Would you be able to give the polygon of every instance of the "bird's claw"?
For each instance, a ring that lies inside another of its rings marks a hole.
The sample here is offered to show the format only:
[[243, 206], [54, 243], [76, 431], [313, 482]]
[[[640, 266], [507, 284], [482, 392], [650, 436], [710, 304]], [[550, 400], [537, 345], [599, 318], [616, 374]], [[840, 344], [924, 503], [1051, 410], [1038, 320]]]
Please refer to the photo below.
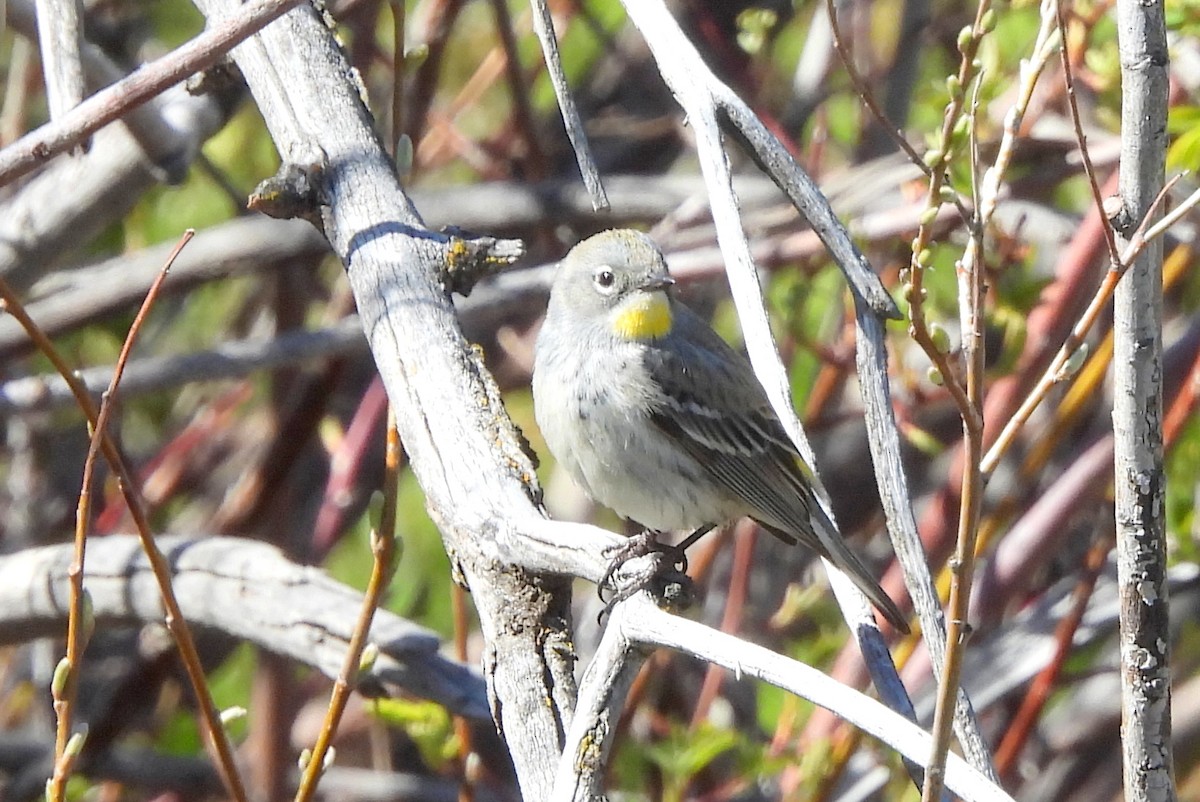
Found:
[[[677, 546], [658, 540], [658, 533], [652, 530], [645, 530], [611, 551], [608, 565], [598, 584], [598, 595], [605, 604], [597, 619], [600, 624], [616, 605], [642, 590], [647, 590], [658, 600], [667, 604], [673, 609], [686, 607], [691, 603], [693, 587], [690, 578], [686, 576], [687, 560], [685, 550]], [[654, 558], [623, 577], [619, 585], [614, 580], [618, 572], [630, 561], [642, 557]], [[612, 590], [612, 595], [606, 599], [605, 590]]]

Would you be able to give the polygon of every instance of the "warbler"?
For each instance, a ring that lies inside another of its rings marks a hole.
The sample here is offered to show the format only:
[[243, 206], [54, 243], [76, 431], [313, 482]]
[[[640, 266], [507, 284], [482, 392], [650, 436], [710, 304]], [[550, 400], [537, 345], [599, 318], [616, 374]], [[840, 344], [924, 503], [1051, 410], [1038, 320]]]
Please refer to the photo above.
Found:
[[546, 317], [538, 337], [532, 381], [537, 422], [554, 457], [593, 499], [654, 532], [705, 529], [747, 516], [789, 544], [803, 543], [849, 575], [897, 630], [909, 631], [905, 617], [846, 544], [815, 498], [813, 473], [792, 443], [746, 359], [730, 347], [702, 318], [672, 296], [672, 280], [661, 251], [648, 236], [634, 230], [609, 230], [576, 244], [556, 269]]

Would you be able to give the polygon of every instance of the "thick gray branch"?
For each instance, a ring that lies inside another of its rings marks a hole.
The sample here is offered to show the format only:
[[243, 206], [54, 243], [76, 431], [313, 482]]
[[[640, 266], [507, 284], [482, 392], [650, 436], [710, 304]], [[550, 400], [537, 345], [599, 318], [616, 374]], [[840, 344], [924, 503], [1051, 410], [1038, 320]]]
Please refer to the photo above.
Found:
[[[573, 656], [569, 626], [569, 583], [566, 579], [527, 576], [495, 559], [489, 534], [501, 519], [538, 514], [532, 500], [537, 491], [531, 463], [522, 451], [492, 380], [463, 337], [441, 278], [449, 264], [446, 238], [429, 231], [399, 185], [393, 165], [381, 147], [348, 64], [328, 28], [311, 8], [303, 7], [289, 13], [259, 35], [232, 51], [285, 162], [310, 168], [321, 177], [325, 235], [346, 267], [366, 334], [392, 404], [403, 444], [457, 570], [472, 592], [486, 644], [485, 665], [495, 720], [510, 748], [521, 788], [526, 799], [545, 799], [550, 792], [554, 768], [574, 699]], [[236, 0], [197, 0], [212, 24], [242, 7]]]
[[[812, 667], [691, 621], [672, 616], [656, 607], [641, 593], [627, 602], [620, 618], [614, 611], [612, 626], [621, 626], [623, 638], [633, 643], [677, 649], [726, 668], [738, 678], [750, 676], [780, 687], [833, 711], [865, 732], [889, 744], [912, 763], [920, 763], [928, 757], [931, 736], [912, 722], [857, 691], [841, 684]], [[1010, 797], [988, 777], [952, 754], [946, 769], [946, 787], [965, 800], [1011, 801]]]
[[[361, 594], [330, 578], [318, 569], [289, 562], [276, 547], [257, 541], [224, 537], [195, 539], [175, 536], [162, 538], [160, 544], [173, 569], [175, 591], [186, 619], [194, 625], [223, 632], [315, 668], [334, 680], [338, 675], [361, 602]], [[364, 692], [394, 692], [399, 689], [436, 701], [463, 716], [486, 720], [489, 712], [482, 679], [476, 671], [439, 655], [440, 639], [436, 634], [380, 609], [376, 614], [369, 639], [380, 647], [380, 658], [359, 679]], [[0, 644], [12, 644], [65, 632], [68, 609], [67, 578], [73, 547], [68, 544], [32, 549], [0, 557]], [[114, 535], [90, 540], [84, 577], [98, 626], [132, 626], [163, 622], [164, 614], [156, 583], [137, 537]]]
[[[1160, 802], [1175, 799], [1171, 736], [1171, 683], [1166, 582], [1165, 493], [1162, 418], [1162, 241], [1157, 237], [1136, 259], [1116, 291], [1114, 311], [1114, 401], [1116, 525], [1121, 628], [1122, 720], [1125, 798], [1131, 802]], [[1121, 248], [1126, 245], [1134, 229], [1147, 214], [1164, 183], [1168, 97], [1168, 58], [1163, 1], [1117, 0], [1118, 41], [1122, 74], [1122, 149], [1119, 186], [1127, 224], [1118, 226]]]
[[[291, 331], [269, 340], [228, 342], [206, 351], [142, 359], [129, 362], [121, 382], [122, 399], [198, 381], [213, 381], [243, 378], [257, 371], [363, 351], [366, 347], [359, 319], [353, 316], [329, 328], [315, 331]], [[25, 377], [0, 384], [0, 417], [21, 412], [42, 412], [75, 406], [77, 402], [67, 383], [57, 373]], [[111, 381], [113, 366], [105, 365], [79, 370], [79, 377], [97, 401]]]
[[[255, 216], [235, 219], [216, 227], [198, 232], [173, 265], [162, 290], [167, 293], [179, 293], [195, 287], [199, 283], [242, 273], [287, 265], [303, 260], [315, 260], [328, 253], [328, 243], [310, 225], [297, 221], [277, 221]], [[122, 255], [78, 271], [56, 274], [34, 286], [34, 293], [48, 296], [25, 305], [29, 314], [47, 334], [54, 336], [102, 318], [115, 311], [133, 308], [143, 299], [175, 245], [172, 241], [129, 255]], [[18, 322], [7, 316], [0, 319], [0, 360], [31, 347], [28, 336]]]

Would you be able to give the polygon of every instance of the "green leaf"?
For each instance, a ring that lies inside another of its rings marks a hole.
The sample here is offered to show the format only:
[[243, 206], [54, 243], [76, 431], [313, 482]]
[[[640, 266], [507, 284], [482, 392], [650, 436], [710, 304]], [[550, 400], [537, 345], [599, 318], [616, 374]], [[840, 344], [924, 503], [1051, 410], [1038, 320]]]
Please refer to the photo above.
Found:
[[397, 699], [375, 699], [369, 707], [369, 712], [389, 726], [403, 731], [412, 739], [426, 764], [436, 770], [440, 769], [460, 751], [460, 745], [455, 735], [451, 715], [441, 706], [429, 701]]
[[1167, 156], [1167, 166], [1169, 170], [1177, 171], [1182, 170], [1195, 171], [1200, 168], [1200, 107], [1192, 106], [1183, 106], [1170, 109], [1168, 119], [1168, 132], [1176, 136], [1169, 146]]

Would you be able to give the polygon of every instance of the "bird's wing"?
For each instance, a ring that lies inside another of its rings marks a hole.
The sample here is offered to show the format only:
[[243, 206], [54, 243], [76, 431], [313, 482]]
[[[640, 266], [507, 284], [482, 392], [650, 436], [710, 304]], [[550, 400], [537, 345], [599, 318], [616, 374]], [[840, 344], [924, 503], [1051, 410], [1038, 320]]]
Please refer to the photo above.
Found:
[[847, 546], [815, 496], [813, 472], [796, 449], [770, 405], [765, 393], [745, 359], [734, 352], [705, 323], [694, 318], [703, 329], [693, 329], [667, 347], [650, 349], [646, 356], [646, 366], [663, 392], [649, 415], [655, 426], [702, 466], [713, 482], [747, 504], [747, 513], [784, 541], [802, 543], [846, 572], [899, 631], [908, 632], [907, 621], [891, 598], [884, 593], [863, 563]]
[[650, 416], [654, 424], [697, 462], [717, 484], [745, 502], [750, 515], [773, 527], [783, 539], [800, 540], [826, 557], [830, 551], [813, 532], [813, 518], [826, 519], [812, 492], [812, 471], [799, 455], [744, 358], [732, 351], [705, 323], [702, 329], [694, 329], [667, 347], [648, 350], [645, 364], [663, 393]]
[[781, 536], [794, 542], [799, 539], [823, 554], [827, 551], [815, 537], [811, 517], [823, 514], [803, 478], [806, 467], [796, 452], [774, 438], [773, 421], [756, 415], [717, 413], [710, 408], [686, 401], [663, 404], [650, 417], [656, 426], [702, 466], [707, 474], [719, 485], [746, 503], [748, 514], [772, 525]]

